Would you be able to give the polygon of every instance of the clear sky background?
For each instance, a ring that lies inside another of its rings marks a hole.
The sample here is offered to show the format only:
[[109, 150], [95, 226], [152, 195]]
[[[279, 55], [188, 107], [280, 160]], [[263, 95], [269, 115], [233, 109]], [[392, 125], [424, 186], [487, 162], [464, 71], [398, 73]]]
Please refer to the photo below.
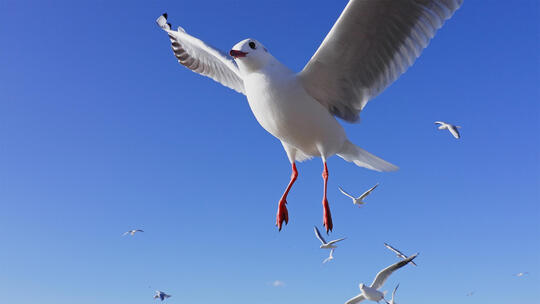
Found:
[[[313, 225], [322, 225], [322, 166], [319, 158], [299, 165], [300, 176], [289, 197], [290, 223], [279, 233], [274, 225], [277, 203], [290, 177], [290, 166], [279, 142], [257, 124], [244, 97], [177, 64], [167, 37], [153, 21], [166, 10], [174, 27], [182, 25], [188, 32], [226, 51], [243, 38], [252, 37], [263, 42], [274, 56], [298, 72], [310, 58], [348, 1], [102, 1], [44, 1], [2, 0], [0, 10], [0, 302], [24, 304], [150, 303], [157, 288], [173, 295], [167, 303], [230, 303], [239, 304], [342, 303], [359, 292], [358, 283], [370, 283], [376, 273], [398, 259], [382, 245], [387, 241], [409, 254], [419, 251], [418, 267], [408, 266], [395, 273], [382, 289], [391, 290], [401, 282], [396, 299], [401, 303], [536, 303], [540, 276], [540, 122], [539, 1], [467, 1], [445, 25], [412, 68], [364, 109], [361, 124], [344, 124], [351, 141], [401, 167], [396, 173], [376, 173], [334, 157], [329, 160], [329, 196], [335, 229], [329, 238], [348, 237], [336, 251], [333, 263], [320, 264], [327, 255], [313, 235]], [[379, 181], [380, 185], [359, 209], [337, 191], [339, 185], [357, 195]], [[432, 125], [438, 119], [463, 126], [460, 141]], [[120, 237], [124, 231], [135, 228], [147, 231], [132, 237]], [[526, 271], [531, 275], [519, 278], [512, 274]], [[285, 284], [277, 288], [271, 284], [277, 279]]]

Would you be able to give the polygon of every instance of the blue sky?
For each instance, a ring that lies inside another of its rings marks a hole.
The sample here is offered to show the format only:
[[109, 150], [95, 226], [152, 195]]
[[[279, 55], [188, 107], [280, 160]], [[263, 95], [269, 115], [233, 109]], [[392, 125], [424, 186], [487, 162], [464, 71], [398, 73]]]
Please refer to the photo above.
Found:
[[[347, 2], [343, 0], [314, 4], [310, 1], [4, 1], [0, 3], [0, 210], [0, 302], [25, 304], [150, 303], [155, 288], [173, 294], [167, 303], [341, 303], [358, 293], [358, 282], [370, 282], [377, 271], [397, 260], [382, 244], [388, 242], [410, 254], [419, 250], [418, 267], [406, 267], [392, 276], [383, 289], [391, 290], [401, 282], [397, 300], [401, 303], [531, 303], [537, 300], [535, 291], [540, 282], [540, 190], [539, 103], [539, 1], [522, 1], [510, 4], [497, 1], [469, 1], [448, 21], [412, 68], [364, 109], [361, 124], [344, 124], [351, 141], [401, 167], [396, 173], [374, 173], [334, 157], [329, 160], [329, 198], [334, 221], [334, 237], [345, 237], [331, 264], [320, 264], [328, 252], [320, 250], [311, 229], [321, 223], [322, 167], [319, 158], [299, 165], [300, 176], [289, 196], [290, 223], [279, 233], [274, 225], [277, 202], [290, 177], [289, 164], [279, 142], [257, 125], [244, 97], [176, 64], [166, 36], [153, 21], [166, 10], [174, 26], [182, 25], [188, 32], [224, 50], [248, 36], [260, 40], [278, 60], [299, 71], [319, 45]], [[338, 193], [338, 185], [357, 194], [378, 182], [382, 183], [360, 210]], [[463, 125], [461, 141], [433, 126], [435, 119]], [[120, 235], [132, 227], [146, 230], [131, 239]], [[517, 279], [513, 273], [528, 271], [531, 275]], [[276, 279], [285, 283], [281, 288], [271, 286]]]

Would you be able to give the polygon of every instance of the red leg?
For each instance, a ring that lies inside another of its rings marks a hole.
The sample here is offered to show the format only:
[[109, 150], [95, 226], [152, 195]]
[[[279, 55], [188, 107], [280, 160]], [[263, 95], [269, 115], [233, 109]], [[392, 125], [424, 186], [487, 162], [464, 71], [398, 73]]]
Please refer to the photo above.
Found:
[[287, 202], [286, 199], [289, 192], [292, 186], [297, 178], [298, 174], [295, 163], [293, 161], [292, 166], [292, 172], [290, 181], [288, 185], [279, 202], [276, 220], [276, 225], [280, 231], [282, 227], [282, 222], [288, 223], [288, 211], [286, 207]]
[[323, 221], [324, 225], [326, 228], [326, 232], [332, 231], [333, 227], [332, 219], [330, 210], [327, 198], [327, 192], [328, 170], [326, 162], [326, 160], [324, 163], [324, 169], [322, 175], [322, 176], [324, 180], [324, 186], [323, 203], [322, 201], [323, 207]]

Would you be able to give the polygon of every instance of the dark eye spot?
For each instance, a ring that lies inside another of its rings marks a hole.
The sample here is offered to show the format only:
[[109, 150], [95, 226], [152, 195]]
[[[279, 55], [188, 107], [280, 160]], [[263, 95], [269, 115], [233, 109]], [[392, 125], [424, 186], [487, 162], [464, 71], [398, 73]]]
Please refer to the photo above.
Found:
[[252, 41], [250, 42], [248, 43], [250, 44], [248, 44], [251, 49], [256, 49], [256, 44]]

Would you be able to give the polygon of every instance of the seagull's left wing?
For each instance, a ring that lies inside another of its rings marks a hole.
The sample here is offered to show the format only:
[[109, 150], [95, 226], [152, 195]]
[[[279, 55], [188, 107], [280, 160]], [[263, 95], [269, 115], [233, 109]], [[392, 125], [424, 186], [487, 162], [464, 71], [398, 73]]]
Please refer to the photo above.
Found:
[[399, 282], [393, 291], [392, 294], [391, 303], [394, 303], [395, 294], [399, 286]]
[[356, 122], [359, 118], [359, 113], [369, 101], [381, 92], [410, 67], [445, 21], [459, 8], [464, 0], [351, 0], [314, 55], [300, 73], [299, 76], [307, 92], [329, 110], [333, 114], [349, 122]]
[[170, 23], [167, 23], [167, 14], [163, 14], [156, 21], [159, 26], [168, 34], [172, 44], [173, 51], [180, 64], [197, 73], [211, 78], [216, 81], [240, 93], [245, 94], [244, 84], [238, 68], [230, 56], [212, 47], [200, 40], [188, 34], [180, 27], [175, 31], [171, 29]]
[[362, 199], [369, 195], [376, 187], [378, 187], [379, 184], [377, 183], [376, 185], [372, 187], [368, 190], [363, 193], [360, 197], [360, 199]]
[[348, 300], [345, 304], [353, 304], [358, 303], [366, 299], [365, 298], [362, 294], [359, 295], [354, 297]]
[[416, 258], [417, 254], [415, 254], [410, 257], [406, 259], [389, 266], [378, 273], [370, 287], [373, 288], [378, 289], [382, 287], [388, 278], [393, 272], [406, 265], [410, 262], [415, 258]]
[[333, 240], [328, 243], [330, 245], [341, 241], [347, 239], [345, 238], [341, 238], [339, 239]]

